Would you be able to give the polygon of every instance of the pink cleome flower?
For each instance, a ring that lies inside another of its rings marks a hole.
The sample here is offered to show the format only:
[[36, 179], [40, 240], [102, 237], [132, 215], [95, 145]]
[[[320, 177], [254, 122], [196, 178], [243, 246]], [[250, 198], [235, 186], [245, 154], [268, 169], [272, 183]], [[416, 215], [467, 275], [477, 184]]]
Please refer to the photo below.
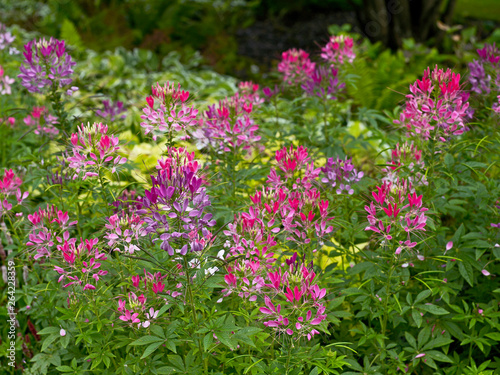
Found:
[[409, 135], [425, 140], [434, 139], [445, 143], [450, 137], [460, 135], [467, 130], [465, 124], [469, 103], [467, 102], [469, 95], [460, 88], [460, 74], [455, 73], [448, 69], [444, 71], [436, 66], [432, 73], [428, 67], [422, 79], [415, 82], [410, 88], [411, 94], [407, 95], [406, 107], [401, 114], [399, 120], [394, 120], [394, 123], [406, 129]]

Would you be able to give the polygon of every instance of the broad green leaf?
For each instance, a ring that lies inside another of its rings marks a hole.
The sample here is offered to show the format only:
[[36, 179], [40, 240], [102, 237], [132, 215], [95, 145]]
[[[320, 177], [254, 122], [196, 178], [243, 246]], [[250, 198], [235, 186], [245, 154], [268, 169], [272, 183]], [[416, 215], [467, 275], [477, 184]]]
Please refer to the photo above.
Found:
[[416, 306], [420, 309], [428, 312], [435, 315], [444, 315], [449, 314], [449, 312], [443, 308], [440, 307], [432, 304], [426, 304], [422, 305], [423, 304]]
[[160, 342], [164, 341], [164, 339], [154, 336], [144, 336], [140, 338], [129, 344], [129, 345], [133, 346], [136, 345], [145, 345], [153, 343]]
[[143, 359], [150, 355], [152, 353], [161, 345], [162, 345], [162, 342], [157, 342], [148, 346], [142, 356], [141, 359]]

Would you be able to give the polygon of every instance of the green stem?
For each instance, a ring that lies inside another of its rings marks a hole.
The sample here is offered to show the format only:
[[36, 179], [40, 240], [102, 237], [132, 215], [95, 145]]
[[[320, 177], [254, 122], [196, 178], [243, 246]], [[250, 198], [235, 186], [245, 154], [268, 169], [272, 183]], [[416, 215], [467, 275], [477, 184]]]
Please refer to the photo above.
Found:
[[290, 374], [289, 373], [290, 367], [289, 369], [290, 364], [291, 352], [291, 347], [288, 348], [288, 353], [286, 365], [286, 374]]
[[390, 296], [390, 282], [394, 269], [394, 265], [391, 265], [390, 271], [387, 280], [385, 287], [386, 296], [385, 296], [383, 312], [383, 316], [381, 324], [381, 330], [382, 338], [381, 336], [382, 344], [382, 350], [385, 351], [385, 332], [386, 334], [388, 315], [387, 308]]
[[[186, 275], [186, 287], [192, 314], [195, 327], [198, 327], [197, 315], [195, 309], [194, 299], [193, 297], [190, 279], [189, 269], [189, 265], [185, 256], [183, 258]], [[202, 361], [204, 366], [204, 373], [208, 375], [208, 358], [204, 358], [202, 348], [201, 339], [198, 337], [197, 339], [198, 347]]]

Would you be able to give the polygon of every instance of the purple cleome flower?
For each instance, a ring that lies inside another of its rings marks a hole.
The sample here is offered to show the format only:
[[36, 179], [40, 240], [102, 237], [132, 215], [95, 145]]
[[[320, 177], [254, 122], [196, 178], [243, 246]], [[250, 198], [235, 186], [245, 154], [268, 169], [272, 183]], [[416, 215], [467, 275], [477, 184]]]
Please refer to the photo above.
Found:
[[26, 59], [20, 67], [21, 73], [17, 76], [22, 79], [22, 85], [27, 88], [30, 93], [40, 92], [48, 86], [63, 87], [72, 83], [72, 78], [68, 78], [73, 74], [73, 67], [76, 63], [72, 61], [71, 57], [65, 50], [65, 42], [52, 38], [48, 42], [44, 39], [30, 41], [24, 46], [25, 50], [24, 55]]
[[154, 233], [154, 242], [161, 241], [161, 249], [166, 250], [172, 257], [175, 252], [185, 256], [189, 251], [201, 251], [207, 241], [212, 237], [208, 227], [214, 226], [216, 222], [212, 218], [212, 214], [204, 212], [205, 208], [211, 205], [210, 199], [202, 185], [203, 179], [198, 175], [197, 170], [188, 164], [183, 165], [175, 164], [169, 164], [159, 171], [157, 176], [151, 176], [152, 182], [152, 188], [145, 191], [145, 196], [142, 201], [142, 208], [136, 212], [142, 216], [146, 225], [146, 233]]

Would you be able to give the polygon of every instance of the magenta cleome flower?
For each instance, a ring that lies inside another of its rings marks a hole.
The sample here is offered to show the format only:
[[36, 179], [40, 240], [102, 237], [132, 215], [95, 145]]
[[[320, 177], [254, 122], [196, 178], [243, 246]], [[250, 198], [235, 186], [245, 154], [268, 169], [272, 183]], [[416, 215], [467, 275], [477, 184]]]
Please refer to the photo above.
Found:
[[467, 102], [469, 95], [461, 90], [460, 83], [460, 74], [455, 73], [448, 69], [444, 71], [436, 66], [432, 73], [428, 67], [422, 79], [415, 82], [410, 88], [411, 94], [407, 96], [406, 107], [401, 114], [399, 119], [393, 122], [406, 129], [409, 135], [425, 140], [432, 139], [445, 142], [453, 136], [457, 136], [467, 131], [465, 124], [468, 113], [469, 102]]
[[48, 136], [49, 138], [53, 138], [59, 134], [59, 129], [57, 129], [55, 125], [58, 124], [58, 118], [50, 114], [44, 106], [40, 107], [33, 107], [31, 114], [24, 118], [23, 120], [26, 125], [30, 127], [37, 127], [34, 131], [35, 134]]
[[321, 57], [326, 61], [333, 65], [341, 65], [347, 62], [352, 63], [356, 56], [353, 49], [354, 43], [352, 38], [344, 35], [338, 36], [331, 36], [329, 41], [322, 49]]
[[25, 60], [20, 66], [21, 73], [17, 76], [22, 79], [22, 85], [27, 88], [30, 93], [41, 92], [50, 87], [61, 88], [72, 83], [73, 66], [77, 63], [72, 61], [71, 57], [66, 51], [65, 42], [52, 38], [47, 41], [44, 37], [43, 39], [31, 41], [24, 46], [25, 50], [24, 54]]
[[[19, 176], [14, 173], [12, 169], [6, 170], [5, 168], [3, 178], [0, 178], [0, 218], [5, 215], [12, 210], [14, 206], [22, 204], [24, 200], [28, 197], [29, 193], [21, 191], [20, 187], [23, 181]], [[15, 200], [13, 199], [15, 196]]]
[[241, 96], [237, 93], [233, 97], [227, 98], [216, 105], [209, 106], [208, 109], [204, 114], [204, 118], [200, 123], [200, 127], [193, 133], [193, 137], [197, 139], [199, 149], [210, 147], [218, 153], [250, 151], [261, 146], [259, 143], [261, 136], [256, 134], [260, 126], [252, 119], [253, 101], [248, 100], [248, 97]]
[[82, 180], [91, 177], [99, 176], [101, 168], [111, 168], [111, 172], [115, 173], [118, 167], [128, 160], [118, 154], [119, 146], [119, 140], [117, 136], [107, 134], [108, 130], [108, 126], [101, 123], [95, 123], [91, 126], [89, 122], [86, 126], [82, 125], [78, 128], [78, 132], [72, 134], [70, 147], [73, 155], [66, 158], [69, 163], [69, 168], [74, 170], [73, 180], [82, 175]]
[[144, 114], [140, 118], [144, 120], [141, 125], [145, 130], [145, 134], [151, 134], [154, 141], [160, 136], [167, 136], [170, 140], [178, 133], [182, 140], [191, 138], [186, 131], [191, 127], [197, 125], [197, 118], [198, 110], [193, 107], [190, 107], [186, 104], [189, 97], [189, 92], [182, 90], [180, 84], [175, 88], [173, 83], [170, 85], [168, 81], [163, 87], [158, 83], [152, 87], [152, 95], [146, 98], [147, 105], [143, 109]]
[[302, 50], [293, 48], [282, 53], [282, 59], [278, 66], [278, 70], [283, 76], [283, 80], [289, 85], [298, 85], [308, 80], [314, 72], [316, 65], [309, 58], [309, 54]]

